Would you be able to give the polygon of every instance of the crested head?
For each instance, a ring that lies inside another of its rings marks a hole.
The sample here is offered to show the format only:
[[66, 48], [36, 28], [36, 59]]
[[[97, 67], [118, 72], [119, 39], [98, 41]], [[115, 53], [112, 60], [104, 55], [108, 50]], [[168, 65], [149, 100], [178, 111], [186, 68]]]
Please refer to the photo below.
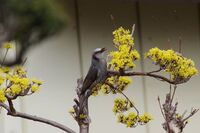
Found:
[[97, 59], [103, 58], [104, 53], [106, 50], [106, 48], [96, 48], [93, 53], [93, 57]]
[[94, 51], [95, 55], [97, 53], [104, 53], [102, 52], [106, 51], [106, 48], [96, 48]]

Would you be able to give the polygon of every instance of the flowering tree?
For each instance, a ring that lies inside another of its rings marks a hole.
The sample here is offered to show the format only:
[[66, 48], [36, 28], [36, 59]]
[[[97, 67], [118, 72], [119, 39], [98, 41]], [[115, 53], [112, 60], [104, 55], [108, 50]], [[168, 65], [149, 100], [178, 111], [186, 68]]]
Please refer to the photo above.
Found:
[[[113, 32], [114, 37], [113, 41], [116, 51], [110, 52], [108, 56], [109, 58], [107, 65], [107, 76], [105, 82], [97, 84], [91, 89], [89, 93], [81, 94], [83, 86], [83, 79], [77, 79], [77, 98], [74, 99], [75, 104], [70, 112], [73, 117], [77, 122], [80, 128], [80, 133], [89, 133], [89, 126], [90, 122], [88, 100], [90, 96], [94, 95], [94, 96], [98, 95], [100, 91], [107, 95], [120, 93], [125, 98], [117, 98], [114, 102], [113, 111], [117, 118], [118, 122], [130, 127], [134, 127], [145, 124], [152, 120], [152, 116], [149, 114], [144, 114], [140, 111], [129, 97], [127, 97], [124, 91], [132, 81], [130, 77], [137, 76], [147, 76], [170, 84], [169, 93], [166, 94], [165, 102], [162, 105], [159, 96], [158, 99], [159, 106], [164, 119], [163, 128], [167, 133], [181, 133], [186, 125], [188, 119], [196, 113], [199, 109], [192, 109], [190, 114], [187, 115], [178, 113], [177, 108], [178, 103], [173, 103], [174, 96], [177, 89], [178, 85], [187, 82], [194, 75], [198, 72], [192, 60], [185, 57], [179, 52], [179, 53], [172, 50], [162, 50], [156, 47], [151, 49], [145, 54], [145, 58], [151, 59], [153, 63], [160, 68], [157, 70], [146, 72], [135, 72], [133, 67], [137, 66], [133, 63], [141, 57], [134, 46], [134, 40], [133, 36], [134, 30], [134, 25], [132, 31], [132, 32], [121, 27], [117, 29]], [[16, 111], [13, 101], [19, 97], [31, 95], [37, 91], [42, 83], [40, 80], [35, 79], [31, 79], [26, 76], [26, 72], [23, 68], [23, 65], [12, 68], [4, 67], [4, 63], [7, 53], [12, 46], [10, 43], [5, 43], [4, 47], [6, 50], [4, 59], [1, 63], [0, 80], [1, 89], [0, 90], [0, 106], [7, 110], [7, 114], [14, 117], [19, 117], [51, 125], [69, 133], [76, 133], [73, 130], [59, 123], [39, 117], [23, 113]], [[160, 74], [161, 70], [169, 74], [169, 78]]]

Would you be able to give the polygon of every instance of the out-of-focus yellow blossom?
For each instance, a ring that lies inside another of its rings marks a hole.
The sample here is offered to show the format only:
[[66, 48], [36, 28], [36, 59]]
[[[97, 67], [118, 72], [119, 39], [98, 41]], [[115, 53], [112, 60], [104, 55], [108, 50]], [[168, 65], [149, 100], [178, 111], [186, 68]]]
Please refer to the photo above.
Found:
[[7, 67], [2, 67], [1, 69], [3, 73], [9, 73], [11, 70], [11, 68]]
[[7, 42], [3, 43], [3, 48], [8, 49], [12, 49], [14, 46], [15, 45], [11, 42]]
[[32, 82], [39, 85], [42, 85], [43, 83], [41, 80], [34, 78], [33, 77]]
[[80, 114], [79, 118], [82, 119], [84, 119], [88, 116], [84, 114]]
[[68, 112], [71, 114], [75, 113], [75, 112], [74, 108], [71, 108]]
[[197, 68], [196, 70], [194, 62], [190, 59], [188, 59], [184, 57], [180, 54], [172, 50], [160, 50], [161, 49], [157, 48], [158, 47], [150, 49], [145, 56], [153, 60], [155, 63], [160, 65], [162, 69], [163, 69], [171, 74], [173, 79], [176, 80], [180, 80], [189, 78], [194, 75], [198, 73]]
[[139, 54], [134, 48], [133, 50], [134, 43], [133, 38], [129, 30], [125, 30], [124, 28], [120, 27], [120, 28], [114, 31], [113, 33], [114, 37], [113, 41], [115, 45], [118, 50], [116, 51], [110, 52], [109, 56], [111, 57], [111, 61], [108, 63], [111, 68], [117, 71], [121, 69], [125, 70], [127, 69], [131, 69], [135, 67], [134, 61], [140, 58]]
[[3, 89], [1, 89], [0, 92], [0, 102], [2, 103], [6, 101], [6, 99], [5, 94]]
[[140, 124], [145, 124], [149, 122], [149, 121], [153, 119], [153, 117], [149, 114], [145, 113], [145, 114], [139, 116], [139, 120]]
[[22, 76], [26, 75], [26, 71], [20, 66], [16, 66], [14, 69], [14, 73], [19, 75]]
[[35, 84], [31, 86], [31, 91], [34, 92], [38, 91], [40, 89], [38, 85]]
[[117, 113], [121, 113], [125, 111], [126, 111], [131, 108], [131, 103], [126, 99], [120, 98], [118, 98], [114, 100], [113, 112], [116, 114]]
[[1, 74], [0, 77], [0, 85], [4, 83], [5, 79]]

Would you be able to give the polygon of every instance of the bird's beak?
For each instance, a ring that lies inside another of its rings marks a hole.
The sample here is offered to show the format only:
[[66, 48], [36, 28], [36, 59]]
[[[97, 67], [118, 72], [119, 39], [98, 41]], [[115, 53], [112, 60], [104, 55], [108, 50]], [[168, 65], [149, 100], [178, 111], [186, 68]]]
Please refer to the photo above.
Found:
[[102, 48], [101, 51], [103, 52], [107, 50], [106, 48]]

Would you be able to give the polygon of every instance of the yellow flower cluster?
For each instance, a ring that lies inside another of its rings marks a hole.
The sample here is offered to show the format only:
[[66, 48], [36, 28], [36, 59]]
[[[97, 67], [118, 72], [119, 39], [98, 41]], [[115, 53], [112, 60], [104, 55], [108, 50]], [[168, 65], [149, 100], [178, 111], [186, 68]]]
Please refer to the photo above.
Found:
[[116, 88], [116, 90], [113, 88], [109, 88], [111, 87], [107, 84], [103, 84], [101, 87], [101, 91], [105, 94], [109, 94], [111, 92], [115, 94], [116, 93], [124, 91], [127, 87], [132, 81], [131, 78], [130, 78], [126, 76], [111, 76], [113, 77], [109, 77], [106, 81], [106, 83], [108, 83], [114, 87]]
[[103, 84], [97, 84], [92, 90], [92, 94], [93, 96], [97, 96], [98, 95], [100, 90], [101, 90], [101, 86], [103, 86], [105, 84], [101, 85]]
[[104, 93], [105, 94], [109, 94], [111, 92], [114, 94], [124, 91], [127, 87], [132, 81], [131, 78], [130, 78], [126, 76], [114, 76], [107, 78], [108, 79], [104, 82], [106, 83], [101, 84], [97, 84], [92, 90], [92, 94], [93, 96], [97, 96], [98, 95], [100, 91]]
[[135, 127], [139, 124], [142, 125], [148, 123], [151, 119], [152, 121], [152, 116], [148, 115], [150, 114], [146, 114], [140, 115], [138, 118], [138, 115], [136, 113], [132, 112], [131, 111], [128, 115], [122, 114], [122, 113], [118, 115], [118, 122], [125, 124], [127, 127]]
[[117, 45], [128, 45], [133, 46], [134, 43], [133, 38], [131, 35], [130, 31], [128, 30], [126, 30], [122, 27], [119, 28], [113, 32], [114, 39], [113, 40], [114, 44]]
[[139, 116], [139, 123], [141, 124], [145, 124], [149, 122], [149, 121], [153, 119], [151, 115], [146, 113], [144, 114]]
[[39, 87], [42, 83], [42, 82], [38, 80], [38, 82], [35, 82], [36, 79], [30, 80], [32, 79], [27, 78], [26, 73], [26, 72], [22, 67], [18, 66], [14, 69], [14, 70], [9, 73], [6, 74], [6, 81], [8, 84], [6, 85], [6, 89], [5, 93], [8, 95], [12, 96], [21, 95], [25, 95], [29, 93], [27, 92], [31, 91], [31, 93], [33, 93], [37, 91], [38, 89], [39, 91]]
[[[5, 67], [1, 66], [0, 69], [0, 102], [5, 102], [7, 99], [7, 97], [15, 99], [18, 96], [23, 96], [34, 93], [35, 92], [38, 90], [39, 90], [40, 85], [42, 85], [42, 81], [36, 79], [30, 80], [32, 79], [27, 78], [27, 74], [25, 70], [20, 66], [15, 66], [15, 67], [11, 69], [10, 67]], [[7, 49], [13, 48], [13, 44], [11, 42], [7, 42], [3, 44], [3, 48]]]
[[2, 103], [6, 101], [5, 92], [4, 88], [3, 90], [2, 88], [0, 91], [0, 103]]
[[134, 48], [133, 50], [134, 43], [133, 36], [132, 38], [130, 31], [125, 29], [121, 27], [120, 28], [116, 30], [113, 32], [114, 38], [113, 40], [114, 44], [118, 50], [116, 51], [110, 52], [109, 56], [111, 57], [111, 61], [109, 63], [109, 67], [117, 71], [121, 69], [131, 69], [135, 67], [134, 61], [140, 58], [139, 54]]
[[160, 67], [171, 74], [173, 79], [176, 80], [180, 80], [189, 78], [194, 75], [198, 73], [197, 68], [196, 70], [194, 62], [190, 59], [188, 59], [179, 54], [172, 50], [159, 50], [161, 49], [157, 48], [158, 47], [150, 49], [146, 55], [146, 57], [147, 57], [153, 60], [155, 63], [160, 65]]
[[116, 100], [115, 98], [113, 109], [113, 111], [116, 115], [118, 113], [122, 113], [128, 110], [132, 107], [130, 102], [126, 99], [121, 98], [117, 98]]

